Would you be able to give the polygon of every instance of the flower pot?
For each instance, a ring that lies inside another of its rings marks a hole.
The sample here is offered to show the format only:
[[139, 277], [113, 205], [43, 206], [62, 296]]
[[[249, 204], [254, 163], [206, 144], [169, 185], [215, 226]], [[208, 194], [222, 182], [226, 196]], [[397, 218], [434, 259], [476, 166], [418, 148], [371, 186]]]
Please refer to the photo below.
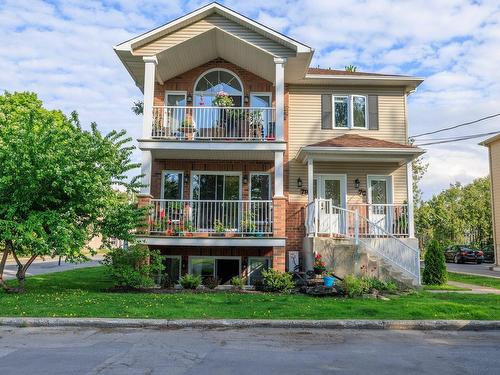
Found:
[[315, 268], [313, 269], [315, 274], [317, 275], [321, 275], [324, 271], [324, 269]]
[[195, 232], [194, 234], [193, 232], [193, 237], [202, 237], [204, 238], [209, 237], [209, 233], [207, 232]]
[[325, 287], [329, 287], [329, 288], [334, 286], [335, 282], [335, 278], [331, 276], [325, 276], [324, 278], [323, 276], [324, 285]]

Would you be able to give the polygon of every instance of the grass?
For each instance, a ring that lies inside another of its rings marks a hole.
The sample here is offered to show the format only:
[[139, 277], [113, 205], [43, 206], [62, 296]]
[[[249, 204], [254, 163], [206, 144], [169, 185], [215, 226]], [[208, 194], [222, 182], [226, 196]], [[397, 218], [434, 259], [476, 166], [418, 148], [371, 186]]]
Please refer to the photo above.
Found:
[[448, 272], [448, 280], [452, 281], [471, 284], [476, 285], [500, 289], [500, 279], [490, 277], [473, 275], [463, 274], [452, 272]]
[[19, 295], [6, 294], [0, 291], [0, 316], [60, 317], [93, 317], [195, 319], [221, 318], [264, 319], [472, 319], [495, 320], [500, 319], [500, 296], [450, 293], [435, 294], [424, 291], [408, 295], [391, 297], [390, 301], [366, 299], [322, 298], [300, 295], [216, 293], [204, 293], [153, 294], [147, 293], [111, 293], [104, 291], [111, 286], [104, 272], [104, 268], [96, 267], [36, 276], [27, 279], [27, 292]]

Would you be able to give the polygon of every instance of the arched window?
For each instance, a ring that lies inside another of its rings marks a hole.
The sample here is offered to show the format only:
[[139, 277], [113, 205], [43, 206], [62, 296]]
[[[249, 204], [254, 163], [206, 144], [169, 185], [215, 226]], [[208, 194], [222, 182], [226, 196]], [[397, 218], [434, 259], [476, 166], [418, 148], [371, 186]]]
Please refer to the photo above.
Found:
[[211, 106], [213, 100], [217, 93], [222, 91], [228, 94], [233, 100], [234, 106], [238, 107], [242, 106], [243, 98], [243, 86], [241, 81], [235, 74], [228, 70], [219, 68], [215, 68], [204, 73], [197, 79], [194, 89], [194, 106]]

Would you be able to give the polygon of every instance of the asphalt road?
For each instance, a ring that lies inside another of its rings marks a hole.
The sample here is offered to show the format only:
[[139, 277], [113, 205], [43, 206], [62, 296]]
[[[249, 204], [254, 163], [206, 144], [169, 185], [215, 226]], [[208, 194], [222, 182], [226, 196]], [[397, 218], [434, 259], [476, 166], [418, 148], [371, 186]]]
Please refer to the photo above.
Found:
[[[92, 267], [100, 265], [99, 260], [102, 258], [96, 258], [88, 262], [75, 264], [71, 263], [66, 263], [62, 260], [60, 267], [58, 264], [58, 260], [49, 259], [45, 261], [39, 259], [35, 260], [32, 264], [28, 269], [27, 276], [30, 276], [43, 274], [64, 271], [79, 268]], [[13, 262], [9, 262], [6, 266], [4, 273], [4, 279], [14, 279], [17, 271], [17, 265]]]
[[252, 329], [234, 330], [148, 330], [130, 329], [112, 330], [53, 328], [0, 328], [0, 374], [36, 374], [40, 375], [77, 374], [197, 374], [223, 375], [228, 374], [248, 375], [280, 374], [406, 374], [497, 374], [500, 367], [500, 331], [464, 332], [429, 331], [381, 331], [325, 330]]
[[489, 269], [494, 265], [491, 263], [487, 263], [477, 264], [469, 263], [461, 264], [447, 263], [447, 267], [448, 271], [453, 272], [466, 273], [478, 275], [483, 276], [489, 276], [496, 277], [500, 278], [500, 271], [493, 271]]

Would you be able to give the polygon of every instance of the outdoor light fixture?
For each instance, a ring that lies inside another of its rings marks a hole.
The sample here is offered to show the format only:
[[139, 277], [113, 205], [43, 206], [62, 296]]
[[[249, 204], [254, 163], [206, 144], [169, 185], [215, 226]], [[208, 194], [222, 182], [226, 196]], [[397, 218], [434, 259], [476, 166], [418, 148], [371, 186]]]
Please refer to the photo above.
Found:
[[189, 183], [189, 173], [186, 173], [184, 176], [184, 183], [187, 184]]
[[246, 95], [244, 97], [244, 103], [247, 104], [249, 103], [249, 97], [250, 96]]
[[192, 103], [193, 99], [192, 94], [188, 94], [187, 97], [187, 103]]
[[359, 189], [360, 187], [360, 181], [357, 177], [354, 181], [354, 183], [355, 189]]
[[248, 182], [248, 175], [245, 174], [243, 177], [243, 184], [247, 184]]

